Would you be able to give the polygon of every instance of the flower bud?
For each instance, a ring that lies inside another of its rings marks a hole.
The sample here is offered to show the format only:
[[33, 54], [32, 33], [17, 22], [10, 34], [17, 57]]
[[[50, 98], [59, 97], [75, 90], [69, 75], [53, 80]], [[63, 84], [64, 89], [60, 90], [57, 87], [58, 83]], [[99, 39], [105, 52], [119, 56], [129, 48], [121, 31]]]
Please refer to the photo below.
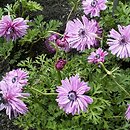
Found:
[[62, 70], [67, 62], [66, 60], [60, 59], [56, 62], [55, 67], [56, 69], [60, 71], [61, 70]]
[[65, 44], [67, 44], [63, 41], [59, 39], [58, 40], [57, 38], [56, 43], [59, 47], [65, 47]]

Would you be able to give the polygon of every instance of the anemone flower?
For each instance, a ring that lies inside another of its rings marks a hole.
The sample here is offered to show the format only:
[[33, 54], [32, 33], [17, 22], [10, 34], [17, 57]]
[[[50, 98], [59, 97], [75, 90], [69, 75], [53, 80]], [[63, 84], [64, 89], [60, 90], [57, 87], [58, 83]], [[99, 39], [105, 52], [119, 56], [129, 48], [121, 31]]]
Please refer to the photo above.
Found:
[[95, 51], [97, 52], [91, 52], [90, 56], [88, 58], [88, 62], [91, 63], [95, 63], [104, 62], [105, 60], [105, 56], [109, 54], [105, 51], [104, 51], [100, 48], [99, 48]]
[[58, 87], [57, 88], [58, 96], [56, 100], [58, 102], [60, 109], [63, 109], [67, 114], [72, 113], [72, 115], [75, 115], [77, 112], [79, 115], [80, 111], [85, 111], [86, 111], [86, 110], [88, 106], [89, 103], [90, 105], [93, 101], [93, 99], [83, 93], [90, 91], [90, 87], [88, 87], [87, 83], [83, 81], [81, 81], [78, 75], [76, 75], [71, 77], [68, 79], [67, 77], [66, 79], [61, 81], [62, 83], [62, 85]]
[[109, 49], [113, 55], [117, 55], [115, 56], [122, 58], [126, 58], [130, 57], [130, 25], [126, 26], [127, 27], [123, 27], [119, 25], [118, 24], [118, 28], [119, 32], [117, 32], [117, 31], [113, 29], [111, 30], [109, 36], [108, 34], [109, 39], [107, 40], [107, 44], [110, 46]]
[[78, 18], [73, 20], [74, 21], [68, 21], [68, 24], [67, 22], [65, 33], [67, 37], [66, 39], [69, 44], [70, 49], [71, 48], [75, 48], [79, 51], [83, 51], [87, 48], [91, 48], [90, 47], [95, 45], [95, 41], [97, 36], [97, 34], [99, 27], [97, 26], [97, 22], [94, 20], [89, 21], [87, 18], [88, 17], [83, 16], [82, 19], [82, 23]]
[[130, 105], [129, 103], [127, 110], [125, 114], [126, 119], [129, 120], [130, 120]]
[[82, 7], [83, 5], [84, 12], [87, 16], [89, 13], [91, 17], [99, 16], [98, 17], [100, 16], [100, 12], [101, 10], [105, 10], [107, 8], [106, 4], [107, 0], [83, 0], [82, 3]]
[[5, 74], [7, 75], [2, 79], [5, 80], [7, 83], [8, 81], [8, 84], [15, 86], [21, 89], [22, 89], [23, 86], [27, 85], [28, 78], [27, 80], [28, 76], [28, 73], [26, 71], [19, 69], [15, 69], [17, 70], [13, 70]]
[[17, 40], [15, 39], [20, 38], [26, 34], [27, 32], [28, 25], [27, 24], [28, 21], [23, 19], [24, 18], [17, 18], [13, 20], [12, 21], [11, 17], [8, 15], [5, 16], [4, 15], [0, 21], [0, 37], [4, 36], [5, 37], [7, 41], [12, 40]]
[[0, 111], [4, 109], [6, 109], [6, 113], [9, 117], [10, 120], [13, 114], [15, 117], [19, 114], [24, 114], [26, 113], [28, 109], [24, 103], [21, 99], [24, 98], [28, 97], [30, 95], [27, 93], [21, 93], [20, 89], [18, 87], [14, 86], [13, 86], [9, 84], [3, 80], [0, 83], [0, 100], [1, 102], [0, 107]]

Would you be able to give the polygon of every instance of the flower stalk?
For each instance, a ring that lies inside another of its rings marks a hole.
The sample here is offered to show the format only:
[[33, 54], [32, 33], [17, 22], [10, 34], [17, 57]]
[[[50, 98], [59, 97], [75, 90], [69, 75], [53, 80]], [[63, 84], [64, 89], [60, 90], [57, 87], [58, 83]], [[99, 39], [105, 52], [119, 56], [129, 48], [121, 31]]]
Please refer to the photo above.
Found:
[[65, 36], [63, 34], [53, 31], [48, 31], [49, 33], [53, 33], [58, 35], [62, 37]]
[[106, 68], [102, 62], [99, 62], [99, 63], [107, 74], [107, 75], [111, 76], [112, 74], [112, 72], [106, 69]]
[[57, 93], [44, 93], [35, 88], [31, 87], [31, 89], [43, 95], [48, 96], [53, 95], [57, 95]]
[[108, 74], [111, 78], [119, 88], [125, 92], [129, 97], [130, 95], [130, 93], [125, 90], [115, 79], [112, 74], [114, 72], [112, 71], [107, 70], [103, 63], [101, 62], [99, 62], [99, 63], [107, 74], [107, 76]]
[[58, 80], [61, 85], [62, 76], [61, 78], [61, 72], [58, 70], [57, 69]]

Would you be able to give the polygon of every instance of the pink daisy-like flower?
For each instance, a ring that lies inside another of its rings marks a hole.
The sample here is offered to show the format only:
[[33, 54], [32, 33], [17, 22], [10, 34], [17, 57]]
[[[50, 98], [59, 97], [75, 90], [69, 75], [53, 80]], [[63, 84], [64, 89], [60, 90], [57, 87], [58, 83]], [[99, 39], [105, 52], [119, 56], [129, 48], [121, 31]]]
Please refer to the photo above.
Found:
[[88, 62], [91, 63], [95, 63], [104, 62], [106, 54], [107, 55], [109, 54], [105, 51], [104, 51], [100, 48], [99, 48], [95, 51], [97, 52], [92, 52], [88, 58]]
[[97, 35], [98, 34], [96, 34], [98, 30], [97, 24], [98, 23], [94, 20], [89, 21], [84, 15], [82, 18], [83, 24], [78, 18], [73, 20], [74, 21], [68, 21], [67, 25], [66, 26], [65, 35], [66, 33], [67, 37], [66, 39], [69, 44], [69, 47], [73, 48], [77, 48], [75, 49], [82, 51], [86, 49], [87, 48], [91, 48], [89, 47], [94, 46]]
[[130, 120], [130, 105], [129, 103], [127, 110], [125, 114], [126, 119], [129, 120]]
[[15, 69], [17, 70], [13, 70], [7, 73], [3, 80], [4, 80], [9, 84], [17, 87], [21, 89], [22, 89], [23, 86], [27, 85], [28, 78], [27, 80], [28, 76], [28, 73], [26, 71], [19, 69]]
[[21, 98], [25, 98], [29, 96], [29, 94], [27, 93], [21, 93], [21, 91], [19, 90], [20, 89], [14, 86], [11, 86], [11, 85], [4, 81], [1, 81], [0, 84], [0, 99], [1, 97], [0, 111], [4, 109], [6, 109], [6, 113], [9, 117], [10, 120], [12, 116], [12, 111], [13, 113], [13, 114], [15, 117], [19, 114], [25, 114], [27, 111], [28, 110], [26, 106], [22, 100], [21, 99]]
[[107, 44], [110, 46], [109, 49], [113, 55], [118, 55], [116, 56], [122, 58], [126, 58], [130, 57], [130, 25], [129, 25], [125, 27], [121, 27], [119, 24], [118, 27], [119, 32], [117, 32], [117, 31], [113, 29], [110, 31], [110, 35], [108, 35], [109, 39], [107, 40]]
[[105, 10], [107, 8], [106, 4], [107, 0], [83, 0], [82, 3], [84, 11], [84, 12], [87, 16], [89, 13], [91, 17], [100, 16], [100, 10]]
[[84, 111], [86, 111], [86, 109], [88, 106], [89, 103], [90, 105], [93, 101], [93, 99], [86, 95], [83, 94], [91, 89], [89, 88], [91, 87], [88, 87], [87, 83], [83, 82], [85, 81], [80, 81], [80, 79], [78, 75], [74, 76], [73, 76], [68, 79], [67, 77], [66, 79], [61, 81], [62, 83], [62, 85], [58, 87], [56, 91], [58, 92], [58, 98], [56, 100], [58, 103], [60, 107], [60, 109], [63, 109], [67, 114], [72, 113], [72, 115], [75, 115], [77, 113], [79, 114], [81, 110]]
[[27, 29], [29, 26], [27, 24], [28, 21], [23, 19], [24, 18], [17, 18], [13, 20], [11, 19], [9, 15], [5, 15], [7, 16], [3, 16], [2, 19], [1, 21], [0, 19], [0, 37], [4, 36], [7, 40], [7, 41], [11, 39], [14, 40], [23, 36], [27, 33]]

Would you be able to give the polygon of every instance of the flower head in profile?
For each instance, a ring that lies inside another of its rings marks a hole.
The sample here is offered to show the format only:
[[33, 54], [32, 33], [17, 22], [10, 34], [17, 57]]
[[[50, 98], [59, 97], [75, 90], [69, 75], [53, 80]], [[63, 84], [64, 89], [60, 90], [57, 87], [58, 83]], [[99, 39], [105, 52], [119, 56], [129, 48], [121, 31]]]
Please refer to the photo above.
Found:
[[93, 63], [95, 63], [104, 62], [105, 58], [105, 57], [108, 53], [105, 51], [104, 51], [100, 48], [99, 48], [95, 51], [97, 52], [92, 52], [88, 58], [88, 62]]
[[126, 119], [129, 120], [130, 120], [130, 104], [128, 104], [128, 106], [127, 110], [125, 114]]
[[59, 35], [57, 34], [51, 34], [49, 38], [48, 39], [49, 42], [55, 42], [59, 37]]
[[119, 25], [118, 24], [118, 28], [119, 32], [117, 32], [117, 31], [113, 29], [111, 30], [109, 36], [108, 34], [109, 39], [107, 40], [107, 44], [110, 46], [109, 49], [113, 55], [117, 55], [115, 56], [122, 58], [126, 58], [130, 57], [130, 25], [126, 26], [127, 27], [123, 27]]
[[60, 107], [60, 109], [63, 109], [67, 114], [72, 113], [70, 114], [75, 115], [77, 113], [79, 114], [82, 109], [82, 111], [86, 111], [86, 110], [88, 106], [89, 103], [90, 105], [93, 101], [93, 99], [86, 95], [83, 94], [91, 89], [89, 88], [91, 87], [88, 87], [87, 83], [83, 81], [81, 81], [78, 75], [76, 75], [71, 77], [68, 79], [67, 77], [66, 79], [61, 81], [62, 83], [62, 85], [58, 87], [56, 91], [58, 92], [58, 96], [56, 100], [58, 103]]
[[8, 15], [5, 16], [4, 15], [0, 21], [0, 37], [4, 36], [5, 37], [7, 41], [12, 40], [17, 40], [15, 39], [20, 38], [26, 34], [27, 32], [28, 25], [27, 24], [27, 20], [25, 20], [22, 18], [17, 18], [13, 20], [12, 21], [11, 17]]
[[8, 84], [15, 86], [21, 89], [23, 86], [27, 85], [28, 78], [27, 80], [28, 76], [28, 73], [26, 71], [19, 69], [15, 69], [17, 70], [13, 70], [7, 73], [3, 80], [6, 80], [4, 81], [8, 82]]
[[105, 10], [107, 8], [106, 4], [107, 0], [83, 0], [82, 3], [84, 11], [84, 12], [87, 16], [89, 13], [91, 17], [99, 16], [98, 17], [100, 16], [100, 12], [101, 10]]
[[22, 93], [18, 87], [14, 86], [13, 86], [9, 84], [3, 80], [3, 81], [0, 82], [0, 100], [1, 102], [0, 107], [0, 111], [4, 109], [6, 109], [6, 113], [9, 117], [10, 120], [13, 114], [15, 117], [19, 114], [25, 114], [27, 111], [28, 110], [26, 106], [22, 100], [20, 99], [28, 97], [30, 95], [27, 93]]
[[75, 48], [79, 51], [82, 51], [86, 49], [86, 48], [90, 48], [90, 47], [95, 45], [95, 41], [97, 36], [97, 34], [96, 34], [99, 28], [97, 26], [97, 22], [94, 20], [89, 21], [87, 18], [88, 17], [83, 16], [82, 19], [82, 23], [78, 18], [73, 20], [74, 21], [68, 21], [68, 24], [67, 22], [65, 33], [67, 37], [67, 39], [66, 39], [69, 44], [70, 49], [71, 48]]
[[65, 52], [69, 52], [70, 50], [69, 43], [67, 41], [67, 37], [68, 39], [67, 35], [63, 35], [65, 36], [61, 39], [57, 39], [56, 42], [57, 46], [61, 48], [60, 49], [64, 50]]

